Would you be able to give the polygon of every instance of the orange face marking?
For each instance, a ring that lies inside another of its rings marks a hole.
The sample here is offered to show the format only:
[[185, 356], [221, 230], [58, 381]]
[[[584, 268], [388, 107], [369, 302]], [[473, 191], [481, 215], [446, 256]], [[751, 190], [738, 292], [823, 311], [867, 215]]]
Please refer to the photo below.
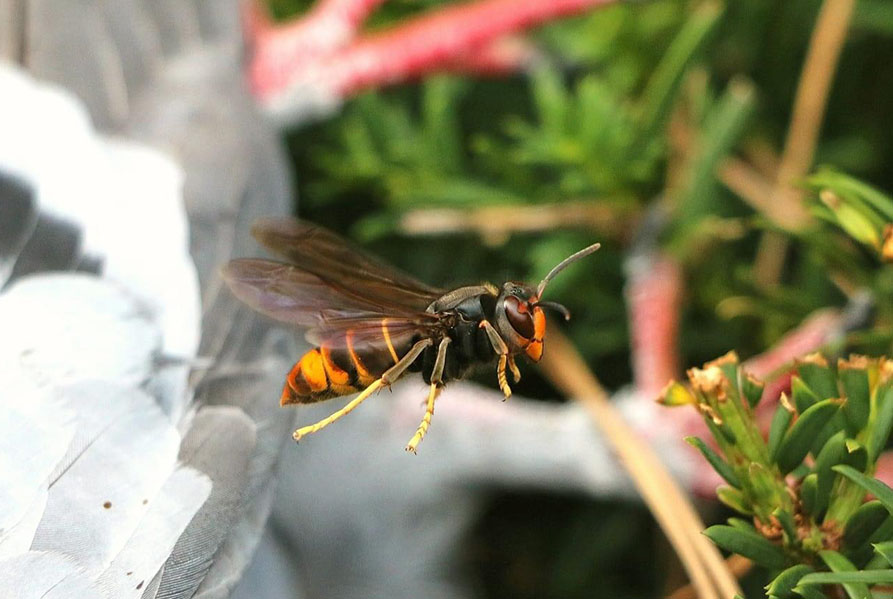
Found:
[[544, 338], [546, 327], [546, 321], [544, 313], [541, 308], [535, 307], [533, 311], [534, 328], [535, 334], [534, 340], [542, 341]]
[[533, 361], [537, 362], [541, 359], [543, 351], [543, 342], [545, 334], [546, 324], [545, 316], [541, 308], [535, 307], [533, 311], [534, 329], [535, 333], [534, 337], [524, 350], [526, 355]]
[[303, 378], [307, 383], [313, 392], [319, 392], [327, 390], [329, 386], [324, 364], [323, 357], [318, 349], [313, 349], [305, 354], [298, 364]]

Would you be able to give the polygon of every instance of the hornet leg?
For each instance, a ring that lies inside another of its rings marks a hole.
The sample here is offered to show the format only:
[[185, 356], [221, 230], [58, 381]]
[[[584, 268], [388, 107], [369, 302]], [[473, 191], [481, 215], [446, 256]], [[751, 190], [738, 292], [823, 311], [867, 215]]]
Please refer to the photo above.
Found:
[[445, 337], [440, 343], [438, 347], [438, 351], [431, 377], [430, 389], [426, 405], [426, 412], [415, 434], [406, 445], [405, 450], [414, 454], [418, 445], [422, 441], [428, 430], [434, 410], [435, 401], [442, 389], [442, 378], [446, 357], [447, 348], [452, 339]]
[[[500, 389], [502, 390], [506, 400], [510, 397], [512, 392], [507, 382], [506, 375], [506, 367], [509, 357], [509, 352], [504, 340], [500, 337], [493, 325], [486, 320], [482, 320], [479, 326], [485, 330], [492, 346], [494, 350], [499, 356], [497, 367], [497, 378]], [[512, 371], [515, 372], [516, 368]]]
[[515, 361], [514, 356], [510, 355], [508, 357], [508, 365], [513, 375], [514, 382], [516, 383], [520, 382], [521, 378], [521, 373], [517, 366]]
[[314, 424], [302, 427], [294, 431], [293, 435], [294, 441], [300, 441], [302, 437], [314, 433], [331, 424], [352, 411], [366, 399], [383, 386], [388, 386], [402, 375], [405, 371], [426, 348], [432, 344], [431, 339], [423, 339], [415, 344], [406, 355], [402, 358], [346, 405], [326, 418]]

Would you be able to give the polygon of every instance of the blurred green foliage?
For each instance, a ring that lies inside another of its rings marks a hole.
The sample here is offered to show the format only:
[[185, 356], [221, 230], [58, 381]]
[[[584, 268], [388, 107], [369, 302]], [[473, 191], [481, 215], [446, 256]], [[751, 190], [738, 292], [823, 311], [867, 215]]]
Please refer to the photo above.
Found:
[[[662, 0], [619, 5], [544, 27], [531, 35], [541, 55], [530, 72], [501, 80], [436, 75], [420, 83], [366, 93], [346, 102], [339, 116], [289, 133], [297, 176], [300, 215], [346, 233], [427, 282], [443, 286], [508, 278], [536, 281], [569, 252], [601, 239], [604, 248], [583, 267], [570, 269], [549, 288], [549, 297], [567, 304], [574, 316], [567, 330], [605, 385], [615, 389], [631, 381], [624, 287], [624, 257], [644, 215], [660, 210], [667, 216], [660, 244], [680, 259], [685, 270], [686, 287], [679, 343], [681, 365], [702, 363], [733, 348], [744, 358], [761, 352], [817, 308], [845, 305], [849, 294], [869, 289], [877, 307], [872, 327], [849, 336], [849, 349], [874, 354], [893, 351], [893, 265], [882, 260], [876, 240], [892, 204], [882, 190], [893, 191], [893, 128], [887, 126], [893, 89], [893, 10], [888, 0], [859, 0], [834, 81], [816, 153], [816, 164], [831, 165], [802, 183], [815, 221], [801, 231], [784, 231], [728, 189], [715, 174], [729, 156], [777, 162], [790, 122], [794, 94], [820, 4], [818, 0], [728, 2]], [[548, 205], [574, 201], [617, 215], [618, 225], [595, 230], [570, 223], [558, 229], [482, 240], [475, 232], [414, 237], [400, 231], [403, 217], [418, 209]], [[781, 232], [790, 245], [778, 285], [758, 285], [754, 261], [766, 230]], [[597, 584], [567, 568], [545, 564], [539, 597], [587, 596]], [[390, 0], [375, 13], [368, 27], [382, 28], [445, 3], [439, 0]], [[596, 535], [567, 542], [584, 555], [598, 555], [598, 547], [624, 539], [622, 530], [607, 541]], [[528, 368], [518, 392], [550, 399], [556, 394]], [[268, 0], [278, 18], [298, 14], [311, 4], [306, 0]], [[492, 532], [513, 523], [509, 514], [486, 521]], [[499, 584], [488, 578], [486, 596], [521, 596], [499, 591]], [[599, 528], [612, 529], [614, 514], [608, 509]], [[574, 513], [585, 520], [588, 510], [577, 506]]]

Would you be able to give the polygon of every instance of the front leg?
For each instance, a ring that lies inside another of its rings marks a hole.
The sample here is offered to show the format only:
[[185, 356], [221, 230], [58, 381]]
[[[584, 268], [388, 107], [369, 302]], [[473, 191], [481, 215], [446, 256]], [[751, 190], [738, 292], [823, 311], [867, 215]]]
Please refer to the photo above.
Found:
[[443, 388], [442, 383], [442, 379], [448, 345], [451, 341], [450, 337], [445, 337], [439, 344], [436, 358], [430, 381], [430, 389], [426, 404], [426, 412], [415, 434], [408, 443], [405, 448], [406, 451], [415, 454], [418, 444], [422, 441], [428, 430], [433, 414], [435, 401]]
[[[498, 333], [493, 325], [486, 320], [481, 320], [479, 327], [484, 329], [493, 348], [499, 357], [497, 365], [497, 378], [499, 386], [504, 394], [505, 400], [511, 396], [512, 392], [507, 382], [506, 373], [506, 367], [509, 357], [509, 351], [505, 342]], [[513, 371], [515, 374], [516, 366]]]
[[513, 375], [514, 381], [515, 383], [519, 383], [521, 379], [521, 373], [516, 363], [513, 355], [508, 355], [508, 365]]

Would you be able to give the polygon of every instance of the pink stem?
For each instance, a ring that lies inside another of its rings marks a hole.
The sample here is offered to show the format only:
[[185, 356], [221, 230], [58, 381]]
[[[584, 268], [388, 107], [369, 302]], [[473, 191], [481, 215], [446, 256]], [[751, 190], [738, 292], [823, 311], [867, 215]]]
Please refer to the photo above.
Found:
[[626, 292], [626, 300], [629, 313], [633, 376], [636, 389], [644, 396], [651, 399], [656, 398], [669, 380], [677, 377], [679, 370], [678, 351], [676, 346], [682, 290], [682, 273], [679, 264], [668, 256], [648, 255], [637, 258], [631, 266]]
[[528, 41], [523, 38], [512, 36], [507, 36], [488, 43], [482, 48], [469, 51], [443, 64], [441, 70], [461, 74], [465, 73], [488, 76], [495, 76], [510, 75], [526, 68], [534, 62], [539, 55], [537, 49]]
[[243, 17], [245, 35], [253, 54], [249, 68], [249, 77], [255, 86], [261, 88], [283, 84], [288, 78], [291, 70], [345, 46], [353, 40], [364, 21], [384, 0], [321, 0], [306, 14], [286, 24], [274, 24], [261, 5], [261, 0], [246, 0]]
[[611, 0], [479, 0], [471, 3], [449, 6], [419, 17], [385, 32], [365, 36], [346, 46], [312, 60], [304, 60], [292, 53], [279, 53], [285, 42], [268, 42], [259, 38], [259, 46], [269, 45], [267, 49], [258, 53], [250, 68], [255, 91], [263, 101], [288, 91], [289, 87], [305, 85], [318, 88], [332, 96], [343, 97], [367, 89], [411, 79], [453, 63], [462, 55], [484, 47], [493, 40], [547, 21], [616, 2]]

